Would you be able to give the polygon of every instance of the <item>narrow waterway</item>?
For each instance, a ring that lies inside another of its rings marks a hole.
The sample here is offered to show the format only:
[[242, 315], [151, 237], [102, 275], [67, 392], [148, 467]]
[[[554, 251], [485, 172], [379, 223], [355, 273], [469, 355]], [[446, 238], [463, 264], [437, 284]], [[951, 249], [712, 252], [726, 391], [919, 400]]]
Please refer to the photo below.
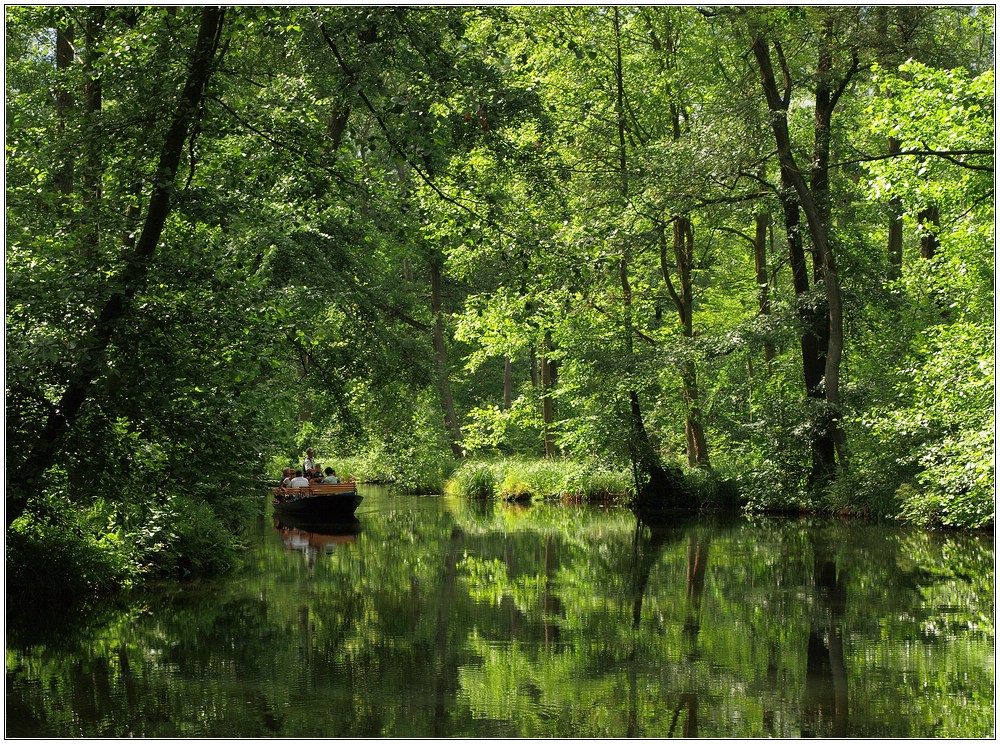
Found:
[[86, 617], [25, 624], [7, 606], [6, 737], [842, 737], [992, 737], [994, 733], [994, 548], [992, 535], [931, 532], [829, 519], [697, 518], [655, 527], [638, 522], [630, 511], [549, 504], [514, 506], [431, 497], [412, 497], [368, 487], [355, 524], [323, 534], [276, 525], [270, 516], [250, 527], [246, 567], [226, 580], [165, 585]]

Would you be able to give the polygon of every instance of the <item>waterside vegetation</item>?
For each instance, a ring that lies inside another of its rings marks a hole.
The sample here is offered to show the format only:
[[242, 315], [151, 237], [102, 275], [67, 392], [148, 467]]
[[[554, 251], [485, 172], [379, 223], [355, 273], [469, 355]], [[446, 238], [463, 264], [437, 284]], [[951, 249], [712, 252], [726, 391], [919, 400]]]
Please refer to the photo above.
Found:
[[507, 499], [606, 500], [633, 505], [818, 512], [904, 520], [923, 527], [989, 528], [995, 513], [994, 16], [993, 6], [609, 7], [6, 6], [6, 544], [7, 596], [43, 603], [103, 593], [158, 578], [206, 575], [239, 565], [243, 524], [266, 507], [267, 486], [310, 445], [338, 473], [419, 493]]

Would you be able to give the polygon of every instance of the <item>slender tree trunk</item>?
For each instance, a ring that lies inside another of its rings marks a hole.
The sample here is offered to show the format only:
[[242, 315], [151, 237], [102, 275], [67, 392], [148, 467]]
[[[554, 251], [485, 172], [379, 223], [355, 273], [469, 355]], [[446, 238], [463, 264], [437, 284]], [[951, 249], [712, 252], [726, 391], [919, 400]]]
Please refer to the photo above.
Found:
[[[897, 196], [890, 199], [888, 206], [889, 210], [888, 245], [888, 269], [887, 278], [891, 281], [901, 277], [903, 249], [903, 204], [901, 198]], [[891, 155], [900, 153], [900, 143], [895, 139], [890, 137], [888, 141], [888, 153]]]
[[[675, 288], [670, 278], [670, 270], [667, 263], [665, 237], [661, 232], [660, 253], [661, 271], [677, 310], [685, 338], [694, 339], [693, 312], [693, 230], [689, 217], [679, 216], [674, 218], [673, 245], [674, 261], [680, 288]], [[685, 430], [688, 466], [710, 468], [708, 449], [701, 417], [700, 401], [697, 379], [697, 368], [693, 360], [686, 360], [681, 366], [682, 389], [685, 406]]]
[[[758, 287], [758, 309], [761, 316], [769, 316], [771, 312], [769, 296], [769, 279], [767, 269], [767, 246], [768, 228], [770, 224], [770, 214], [763, 210], [755, 215], [754, 255], [756, 280]], [[769, 340], [764, 343], [764, 360], [768, 367], [775, 356], [775, 348], [773, 342]]]
[[[56, 67], [61, 77], [56, 91], [55, 106], [59, 135], [65, 135], [67, 129], [66, 122], [70, 112], [75, 107], [75, 99], [68, 78], [74, 59], [74, 34], [71, 21], [66, 21], [67, 25], [61, 26], [56, 30]], [[68, 197], [73, 191], [75, 165], [71, 147], [66, 146], [62, 153], [62, 162], [56, 167], [54, 183], [56, 191], [63, 197]]]
[[551, 459], [558, 455], [553, 434], [553, 429], [555, 420], [553, 394], [557, 381], [557, 363], [550, 359], [548, 355], [553, 350], [553, 346], [550, 332], [546, 332], [545, 339], [545, 354], [540, 361], [542, 388], [543, 434], [545, 457]]
[[99, 65], [106, 10], [103, 6], [91, 6], [87, 12], [84, 57], [86, 81], [84, 88], [84, 118], [87, 130], [86, 140], [87, 144], [82, 176], [83, 190], [84, 218], [87, 232], [83, 240], [85, 258], [92, 262], [101, 255], [102, 232], [101, 227], [103, 160], [103, 144], [104, 138], [101, 121], [103, 101], [102, 80]]
[[[687, 339], [693, 339], [693, 230], [690, 218], [686, 215], [677, 215], [673, 221], [674, 227], [673, 248], [680, 289], [679, 293], [672, 287], [661, 241], [661, 272], [677, 309], [684, 335]], [[697, 376], [697, 366], [693, 360], [687, 360], [681, 367], [682, 393], [685, 404], [685, 433], [687, 462], [690, 467], [710, 468], [707, 442], [702, 421]], [[662, 72], [670, 76], [676, 71], [680, 36], [669, 21], [662, 37], [656, 32], [650, 16], [645, 15], [652, 43]], [[672, 138], [676, 141], [682, 137], [682, 107], [680, 99], [674, 95], [669, 103], [669, 119], [672, 129]]]
[[29, 495], [61, 449], [65, 435], [75, 423], [90, 394], [91, 385], [106, 367], [106, 354], [115, 332], [148, 274], [171, 206], [171, 197], [185, 142], [196, 123], [208, 83], [215, 68], [218, 43], [224, 20], [224, 9], [219, 7], [202, 8], [198, 37], [191, 56], [188, 75], [164, 141], [150, 195], [148, 208], [141, 234], [128, 254], [90, 333], [81, 343], [79, 361], [57, 404], [50, 411], [33, 447], [22, 462], [15, 464], [11, 471], [7, 499], [7, 525], [23, 513]]
[[513, 392], [513, 364], [511, 359], [507, 358], [505, 361], [504, 374], [503, 409], [507, 410], [511, 409]]
[[436, 378], [442, 407], [444, 412], [444, 422], [451, 438], [451, 448], [456, 457], [464, 457], [461, 429], [459, 425], [450, 384], [450, 366], [444, 332], [443, 305], [441, 270], [439, 259], [435, 256], [430, 261], [432, 313], [434, 317], [433, 340], [435, 355]]

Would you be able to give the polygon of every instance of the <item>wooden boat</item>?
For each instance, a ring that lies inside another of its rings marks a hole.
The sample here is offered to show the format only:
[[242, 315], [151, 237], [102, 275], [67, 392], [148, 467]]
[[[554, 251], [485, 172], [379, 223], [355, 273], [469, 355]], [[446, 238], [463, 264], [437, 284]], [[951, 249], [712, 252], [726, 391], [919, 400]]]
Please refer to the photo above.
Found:
[[353, 482], [334, 484], [321, 484], [292, 489], [277, 488], [273, 490], [275, 497], [273, 502], [275, 514], [293, 516], [303, 519], [309, 519], [333, 522], [352, 518], [355, 510], [363, 499], [357, 491], [357, 484]]

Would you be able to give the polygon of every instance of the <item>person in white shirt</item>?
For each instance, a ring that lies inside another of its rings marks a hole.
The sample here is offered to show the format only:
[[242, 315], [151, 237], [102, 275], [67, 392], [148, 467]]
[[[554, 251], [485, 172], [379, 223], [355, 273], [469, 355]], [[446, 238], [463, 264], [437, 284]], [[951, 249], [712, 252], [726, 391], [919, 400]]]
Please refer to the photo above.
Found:
[[301, 470], [297, 470], [295, 476], [289, 483], [289, 488], [298, 488], [305, 487], [309, 486], [309, 480], [303, 477], [303, 473]]
[[303, 472], [313, 471], [316, 467], [315, 458], [315, 452], [313, 448], [307, 448], [306, 453], [306, 457], [303, 463]]

